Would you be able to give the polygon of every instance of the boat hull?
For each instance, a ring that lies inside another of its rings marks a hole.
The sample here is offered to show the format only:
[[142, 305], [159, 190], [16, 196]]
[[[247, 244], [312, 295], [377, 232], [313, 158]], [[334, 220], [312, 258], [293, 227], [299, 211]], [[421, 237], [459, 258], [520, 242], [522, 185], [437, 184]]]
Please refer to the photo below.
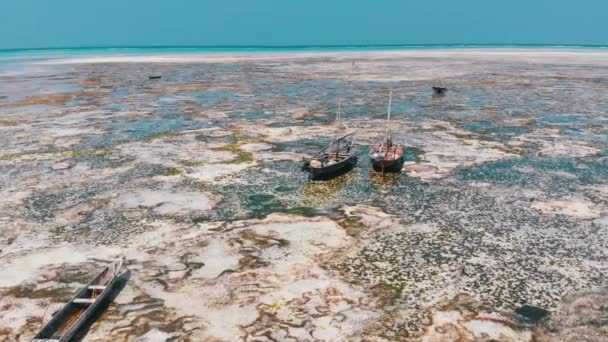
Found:
[[377, 160], [373, 159], [371, 160], [373, 171], [382, 172], [400, 172], [403, 165], [403, 158], [402, 158], [388, 160], [386, 159]]
[[[86, 306], [75, 302], [79, 299], [86, 299], [90, 298], [90, 286], [95, 285], [95, 283], [102, 276], [102, 272], [83, 288], [79, 291], [75, 297], [53, 316], [51, 320], [42, 328], [34, 338], [33, 341], [43, 341], [48, 339], [60, 342], [66, 342], [71, 340], [80, 334], [85, 326], [93, 319], [99, 316], [100, 312], [105, 309], [115, 294], [114, 291], [117, 287], [119, 280], [129, 276], [129, 270], [113, 277], [105, 286], [102, 292], [98, 294], [94, 301]], [[67, 327], [63, 326], [71, 320], [74, 315], [78, 315], [77, 319]]]
[[309, 173], [309, 178], [312, 180], [326, 180], [334, 178], [346, 173], [352, 169], [356, 165], [357, 161], [357, 156], [351, 156], [334, 164], [322, 166], [323, 167], [312, 167], [310, 166], [306, 169]]
[[432, 87], [435, 93], [440, 94], [445, 93], [447, 90], [447, 88], [443, 87], [434, 87], [436, 86]]
[[403, 165], [403, 160], [404, 151], [402, 145], [395, 145], [390, 142], [388, 143], [380, 143], [373, 145], [370, 149], [369, 157], [374, 171], [381, 172], [400, 172]]

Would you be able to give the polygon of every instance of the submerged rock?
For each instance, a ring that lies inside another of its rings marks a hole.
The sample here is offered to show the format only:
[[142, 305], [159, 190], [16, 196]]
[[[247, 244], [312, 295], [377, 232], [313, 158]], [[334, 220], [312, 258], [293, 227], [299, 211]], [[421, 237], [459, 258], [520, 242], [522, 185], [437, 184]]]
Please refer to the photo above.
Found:
[[524, 305], [515, 309], [515, 313], [528, 320], [532, 322], [538, 322], [544, 319], [550, 315], [550, 312], [542, 308], [536, 306], [528, 305]]

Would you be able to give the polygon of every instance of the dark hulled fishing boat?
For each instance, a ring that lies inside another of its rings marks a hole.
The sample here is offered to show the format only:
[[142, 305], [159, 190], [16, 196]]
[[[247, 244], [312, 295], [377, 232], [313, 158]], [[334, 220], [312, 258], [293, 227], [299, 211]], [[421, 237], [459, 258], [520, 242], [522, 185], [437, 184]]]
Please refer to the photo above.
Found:
[[[351, 136], [355, 133], [350, 133], [333, 140], [327, 147], [316, 153], [311, 159], [305, 159], [302, 169], [308, 172], [312, 180], [331, 179], [349, 171], [357, 164], [357, 157], [354, 153], [354, 142]], [[338, 109], [337, 122], [337, 128], [340, 129], [341, 115], [341, 102]]]
[[128, 271], [121, 273], [122, 261], [118, 261], [106, 267], [99, 273], [83, 288], [60, 310], [51, 319], [35, 336], [32, 342], [63, 342], [70, 341], [86, 324], [89, 320], [97, 315], [108, 303], [111, 297], [112, 291], [116, 286], [117, 280]]
[[357, 157], [354, 153], [354, 142], [350, 139], [351, 133], [335, 140], [328, 146], [309, 159], [304, 161], [303, 170], [309, 172], [311, 179], [315, 180], [330, 179], [336, 177], [349, 171], [357, 164]]
[[398, 144], [393, 143], [390, 131], [390, 117], [391, 113], [392, 91], [389, 94], [389, 102], [386, 127], [385, 135], [383, 140], [371, 146], [369, 153], [373, 169], [379, 172], [398, 172], [401, 170], [403, 163], [403, 146]]
[[442, 94], [446, 92], [447, 91], [447, 87], [444, 85], [442, 81], [439, 81], [435, 83], [432, 88], [436, 94]]
[[150, 75], [149, 78], [151, 80], [155, 79], [159, 79], [162, 78], [162, 75]]

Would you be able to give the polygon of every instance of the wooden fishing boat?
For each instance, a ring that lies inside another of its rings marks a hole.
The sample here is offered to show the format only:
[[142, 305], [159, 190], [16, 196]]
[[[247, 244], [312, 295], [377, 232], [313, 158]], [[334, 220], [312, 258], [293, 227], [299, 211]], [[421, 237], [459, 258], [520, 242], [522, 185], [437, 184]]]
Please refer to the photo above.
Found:
[[394, 144], [390, 138], [384, 142], [373, 145], [370, 152], [370, 157], [373, 169], [378, 172], [399, 172], [403, 166], [403, 146], [398, 144]]
[[[327, 147], [316, 153], [311, 159], [305, 159], [302, 169], [308, 172], [312, 180], [331, 179], [349, 171], [356, 165], [358, 158], [355, 154], [354, 147], [355, 145], [352, 139], [354, 133], [350, 133], [334, 139]], [[337, 130], [340, 131], [341, 115], [341, 101], [338, 108], [337, 121]]]
[[390, 131], [391, 104], [392, 102], [392, 90], [389, 94], [389, 101], [386, 126], [385, 135], [383, 140], [373, 145], [370, 149], [369, 155], [370, 157], [372, 166], [375, 171], [382, 172], [398, 172], [401, 170], [403, 163], [403, 146], [398, 144], [393, 143]]
[[303, 170], [309, 172], [310, 178], [314, 180], [330, 179], [336, 177], [349, 171], [357, 164], [357, 157], [354, 153], [354, 143], [349, 137], [353, 135], [350, 133], [335, 140], [327, 147], [320, 151], [310, 159], [304, 161]]
[[51, 320], [36, 334], [32, 342], [66, 342], [71, 340], [89, 320], [99, 314], [99, 310], [103, 309], [109, 302], [113, 288], [115, 288], [117, 280], [128, 271], [120, 273], [122, 266], [122, 261], [118, 261], [106, 267], [99, 273], [67, 303], [62, 309], [55, 313]]
[[447, 87], [444, 85], [442, 81], [439, 81], [435, 83], [432, 88], [436, 94], [442, 94], [446, 92], [447, 91]]

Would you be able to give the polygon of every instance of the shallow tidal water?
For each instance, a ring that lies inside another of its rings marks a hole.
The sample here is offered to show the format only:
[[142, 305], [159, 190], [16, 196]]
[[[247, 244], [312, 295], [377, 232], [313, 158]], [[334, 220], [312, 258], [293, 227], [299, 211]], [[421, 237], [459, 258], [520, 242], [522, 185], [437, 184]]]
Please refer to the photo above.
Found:
[[[599, 51], [533, 50], [410, 51], [247, 54], [56, 55], [32, 59], [0, 60], [0, 276], [0, 337], [9, 341], [27, 340], [35, 334], [48, 307], [58, 308], [103, 264], [121, 256], [133, 274], [125, 288], [85, 339], [92, 341], [213, 341], [418, 340], [599, 341], [607, 334], [606, 309], [608, 295], [608, 53]], [[319, 149], [337, 132], [334, 123], [339, 101], [343, 101], [344, 124], [356, 133], [358, 164], [351, 172], [329, 181], [309, 181], [301, 169], [301, 160]], [[393, 91], [393, 139], [407, 147], [402, 173], [381, 175], [372, 171], [366, 156], [368, 146], [382, 135], [389, 89]], [[550, 314], [539, 321], [515, 312], [524, 305], [546, 309]], [[433, 95], [430, 86], [439, 77], [450, 87], [445, 95]], [[151, 74], [163, 75], [159, 80], [148, 80]]]

